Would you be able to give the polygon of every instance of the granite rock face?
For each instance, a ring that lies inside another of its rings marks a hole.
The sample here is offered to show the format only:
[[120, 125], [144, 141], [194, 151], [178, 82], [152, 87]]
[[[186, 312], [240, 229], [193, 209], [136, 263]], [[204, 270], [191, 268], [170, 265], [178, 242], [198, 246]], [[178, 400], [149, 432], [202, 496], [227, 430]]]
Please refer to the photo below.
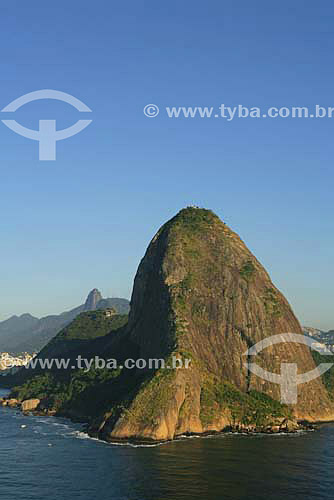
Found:
[[39, 404], [40, 404], [40, 400], [38, 399], [28, 399], [30, 400], [26, 400], [21, 403], [21, 408], [23, 412], [32, 411], [36, 410]]
[[[138, 356], [143, 359], [160, 358], [170, 362], [171, 357], [191, 358], [191, 368], [174, 370], [158, 370], [148, 382], [140, 386], [127, 409], [116, 418], [113, 413], [104, 416], [99, 425], [98, 432], [108, 439], [130, 438], [171, 439], [180, 434], [218, 430], [233, 424], [254, 425], [249, 416], [253, 413], [262, 422], [257, 413], [267, 411], [267, 419], [283, 418], [284, 410], [297, 418], [312, 421], [334, 419], [333, 406], [320, 378], [298, 387], [298, 404], [290, 408], [278, 409], [268, 400], [280, 401], [280, 386], [263, 380], [248, 370], [244, 354], [250, 346], [265, 338], [276, 334], [289, 333], [302, 334], [302, 329], [286, 299], [274, 285], [266, 271], [238, 236], [211, 211], [191, 207], [183, 210], [161, 228], [151, 242], [140, 264], [135, 280], [128, 326], [128, 340], [138, 348]], [[270, 372], [281, 373], [281, 363], [297, 363], [300, 374], [315, 368], [308, 346], [292, 343], [282, 343], [265, 349], [252, 360]], [[247, 414], [243, 413], [247, 405]]]

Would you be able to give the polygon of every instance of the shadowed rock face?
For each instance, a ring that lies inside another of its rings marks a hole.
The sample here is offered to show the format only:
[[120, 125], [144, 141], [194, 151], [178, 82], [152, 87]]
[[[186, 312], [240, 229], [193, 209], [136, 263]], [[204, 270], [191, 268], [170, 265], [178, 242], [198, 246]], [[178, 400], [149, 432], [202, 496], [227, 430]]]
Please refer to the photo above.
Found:
[[[280, 400], [280, 386], [265, 381], [247, 371], [245, 353], [248, 347], [269, 336], [289, 332], [301, 334], [302, 329], [287, 301], [272, 283], [268, 274], [238, 236], [211, 211], [188, 207], [163, 226], [152, 240], [138, 270], [135, 280], [128, 326], [128, 337], [138, 348], [139, 358], [168, 358], [172, 355], [192, 358], [191, 369], [158, 371], [146, 385], [141, 386], [127, 411], [117, 419], [106, 416], [99, 429], [109, 438], [139, 438], [168, 439], [185, 432], [199, 432], [221, 429], [237, 418], [233, 413], [233, 399], [255, 390], [268, 395], [276, 400]], [[252, 360], [272, 372], [281, 373], [281, 363], [297, 363], [300, 374], [315, 368], [308, 346], [283, 343], [266, 349]], [[333, 407], [320, 378], [299, 387], [298, 405], [293, 409], [296, 417], [311, 420], [328, 420], [334, 417]]]

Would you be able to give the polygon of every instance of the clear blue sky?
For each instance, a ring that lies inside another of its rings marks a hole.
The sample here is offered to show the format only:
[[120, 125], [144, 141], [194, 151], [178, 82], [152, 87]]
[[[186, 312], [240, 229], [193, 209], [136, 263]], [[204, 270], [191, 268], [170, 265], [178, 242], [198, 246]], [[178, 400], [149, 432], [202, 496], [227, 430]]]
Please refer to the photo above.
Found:
[[[15, 134], [0, 123], [1, 296], [0, 301], [0, 319], [28, 311], [37, 315], [59, 312], [82, 302], [90, 289], [97, 287], [107, 296], [130, 296], [135, 271], [149, 241], [159, 226], [181, 208], [190, 204], [211, 208], [239, 234], [268, 270], [277, 286], [285, 293], [302, 323], [326, 329], [334, 328], [333, 301], [334, 274], [333, 267], [333, 194], [334, 120], [235, 120], [229, 123], [223, 120], [170, 120], [162, 113], [155, 119], [145, 118], [142, 109], [148, 102], [163, 106], [211, 106], [244, 104], [250, 106], [334, 106], [334, 4], [329, 1], [238, 1], [124, 1], [54, 1], [8, 2], [1, 7], [0, 56], [1, 85], [0, 109], [27, 92], [49, 88], [70, 93], [85, 102], [92, 110], [93, 124], [76, 136], [57, 144], [57, 162], [38, 162], [38, 144]], [[59, 102], [43, 101], [29, 104], [16, 113], [16, 119], [25, 126], [37, 128], [39, 118], [56, 118], [58, 128], [69, 126], [81, 116], [69, 106]]]

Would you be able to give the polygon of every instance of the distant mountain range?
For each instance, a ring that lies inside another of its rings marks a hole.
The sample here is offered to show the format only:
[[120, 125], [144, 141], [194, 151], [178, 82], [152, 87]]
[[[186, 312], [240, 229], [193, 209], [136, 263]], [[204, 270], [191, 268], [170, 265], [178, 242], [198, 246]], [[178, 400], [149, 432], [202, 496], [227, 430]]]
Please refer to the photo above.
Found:
[[9, 352], [13, 354], [18, 354], [24, 352], [38, 352], [62, 329], [75, 319], [82, 312], [102, 309], [115, 308], [119, 314], [128, 314], [129, 310], [129, 300], [121, 298], [103, 298], [99, 290], [93, 289], [88, 295], [85, 303], [71, 310], [62, 313], [58, 315], [50, 315], [39, 319], [28, 313], [17, 316], [15, 315], [4, 321], [0, 322], [0, 352]]
[[322, 331], [321, 330], [310, 327], [305, 327], [304, 325], [303, 330], [304, 334], [305, 334], [327, 345], [334, 345], [334, 330], [329, 330], [328, 332]]

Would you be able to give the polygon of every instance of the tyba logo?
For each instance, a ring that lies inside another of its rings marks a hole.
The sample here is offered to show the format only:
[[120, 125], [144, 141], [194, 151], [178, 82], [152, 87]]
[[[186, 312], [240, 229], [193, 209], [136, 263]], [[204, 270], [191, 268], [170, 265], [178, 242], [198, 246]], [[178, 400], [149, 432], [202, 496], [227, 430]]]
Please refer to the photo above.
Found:
[[[93, 120], [78, 120], [74, 125], [62, 130], [56, 130], [56, 120], [39, 120], [39, 130], [35, 130], [24, 127], [14, 120], [1, 120], [5, 125], [16, 133], [25, 137], [39, 142], [39, 160], [56, 160], [56, 142], [73, 136], [85, 129]], [[26, 94], [13, 101], [2, 110], [2, 112], [15, 112], [24, 105], [33, 101], [44, 99], [50, 99], [62, 101], [71, 105], [80, 112], [91, 112], [91, 109], [78, 99], [64, 92], [44, 89]]]
[[[281, 363], [281, 373], [277, 374], [268, 371], [255, 363], [246, 362], [245, 365], [247, 369], [264, 380], [280, 385], [281, 397], [281, 403], [288, 404], [297, 404], [297, 385], [309, 382], [319, 377], [332, 367], [334, 363], [322, 363], [317, 367], [304, 374], [297, 374], [298, 367], [296, 363]], [[333, 353], [324, 345], [320, 347], [314, 347], [314, 340], [304, 335], [291, 333], [283, 333], [266, 338], [257, 343], [247, 350], [244, 355], [248, 357], [257, 355], [265, 348], [281, 343], [292, 343], [303, 344], [319, 352], [320, 354], [333, 355]]]

